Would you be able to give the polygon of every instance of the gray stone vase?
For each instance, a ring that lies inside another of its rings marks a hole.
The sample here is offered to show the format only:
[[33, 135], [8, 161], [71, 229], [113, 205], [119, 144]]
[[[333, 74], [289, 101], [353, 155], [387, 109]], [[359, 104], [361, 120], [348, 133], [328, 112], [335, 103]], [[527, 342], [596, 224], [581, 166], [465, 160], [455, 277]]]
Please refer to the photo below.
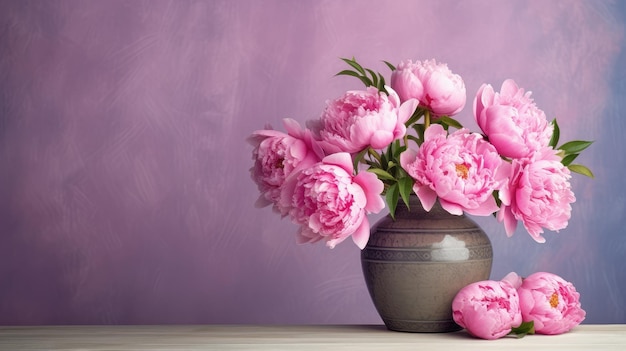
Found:
[[478, 281], [489, 279], [492, 264], [493, 254], [491, 242], [483, 230], [471, 219], [463, 215], [459, 216], [450, 214], [441, 207], [438, 201], [429, 213], [424, 210], [417, 196], [412, 195], [410, 201], [410, 211], [401, 199], [395, 213], [395, 221], [388, 215], [377, 222], [372, 228], [368, 244], [361, 252], [362, 269], [367, 287], [374, 304], [386, 327], [391, 330], [409, 332], [450, 332], [462, 329], [452, 320], [451, 304], [457, 292], [466, 285]]

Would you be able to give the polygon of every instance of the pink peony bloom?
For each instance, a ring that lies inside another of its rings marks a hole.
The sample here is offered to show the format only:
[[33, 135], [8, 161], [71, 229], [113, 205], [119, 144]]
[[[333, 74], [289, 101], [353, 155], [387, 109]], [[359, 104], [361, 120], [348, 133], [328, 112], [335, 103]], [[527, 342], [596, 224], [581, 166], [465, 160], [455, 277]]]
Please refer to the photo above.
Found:
[[470, 284], [460, 290], [455, 297], [452, 304], [453, 318], [458, 325], [464, 328], [473, 336], [485, 339], [497, 339], [510, 333], [512, 329], [522, 325], [522, 316], [520, 310], [518, 293], [512, 285], [505, 281], [494, 281], [488, 280]]
[[572, 283], [566, 281], [562, 278], [552, 273], [541, 272], [537, 272], [523, 279], [522, 285], [518, 290], [520, 301], [520, 306], [523, 320], [528, 322], [532, 320], [534, 323], [535, 332], [541, 334], [560, 334], [568, 331], [579, 324], [584, 320], [586, 313], [581, 307], [579, 300], [579, 295]]
[[297, 122], [291, 119], [286, 119], [283, 121], [288, 134], [270, 129], [254, 131], [248, 140], [254, 147], [253, 154], [254, 166], [250, 169], [251, 175], [261, 193], [256, 203], [256, 207], [264, 207], [272, 204], [274, 210], [286, 216], [290, 208], [280, 205], [281, 188], [287, 178], [293, 173], [300, 169], [311, 166], [321, 160], [321, 149], [317, 147], [310, 131], [302, 130]]
[[375, 149], [382, 149], [389, 145], [392, 141], [403, 137], [406, 132], [405, 122], [410, 118], [417, 106], [417, 101], [411, 100], [401, 104], [396, 92], [387, 87], [388, 95], [374, 87], [369, 87], [364, 91], [349, 91], [339, 98], [328, 103], [320, 119], [314, 128], [321, 138], [321, 145], [328, 154], [339, 152], [356, 153], [370, 146]]
[[499, 169], [502, 162], [500, 156], [492, 145], [485, 141], [479, 134], [471, 133], [465, 129], [461, 129], [449, 135], [440, 124], [432, 124], [425, 132], [425, 140], [417, 152], [410, 149], [400, 155], [401, 166], [416, 180], [413, 189], [427, 211], [431, 209], [438, 196], [442, 207], [452, 214], [460, 215], [464, 212], [475, 215], [489, 215], [497, 211], [498, 207], [492, 194], [503, 182]]
[[410, 60], [401, 61], [391, 76], [391, 87], [397, 92], [402, 102], [412, 98], [419, 100], [419, 105], [425, 107], [431, 111], [437, 116], [447, 115], [449, 116], [454, 115], [461, 111], [465, 105], [466, 101], [466, 91], [464, 83], [460, 76], [452, 73], [449, 69], [446, 64], [438, 64], [435, 60], [419, 61], [414, 63]]
[[527, 157], [539, 149], [548, 145], [552, 135], [553, 127], [547, 120], [544, 112], [537, 108], [530, 96], [530, 92], [524, 94], [524, 90], [519, 88], [514, 81], [509, 79], [503, 82], [500, 93], [495, 93], [491, 85], [483, 84], [478, 91], [474, 103], [474, 114], [478, 125], [498, 151], [503, 157], [518, 158]]
[[321, 162], [303, 170], [297, 175], [285, 183], [283, 200], [291, 203], [291, 209], [290, 214], [293, 222], [301, 226], [298, 236], [299, 243], [325, 240], [328, 247], [332, 248], [350, 236], [358, 247], [363, 249], [368, 242], [370, 231], [369, 222], [366, 213], [379, 213], [386, 205], [380, 195], [384, 188], [383, 183], [371, 172], [361, 172], [354, 177], [352, 159], [348, 153], [337, 153], [325, 157]]
[[561, 163], [561, 159], [552, 148], [547, 147], [535, 153], [531, 159], [513, 160], [510, 175], [509, 182], [505, 184], [499, 192], [499, 196], [502, 202], [501, 209], [498, 213], [498, 220], [504, 223], [507, 235], [512, 236], [516, 228], [518, 221], [522, 221], [525, 228], [535, 241], [542, 243], [546, 241], [542, 234], [544, 228], [555, 231], [565, 228], [571, 215], [571, 203], [576, 201], [569, 182], [570, 170]]

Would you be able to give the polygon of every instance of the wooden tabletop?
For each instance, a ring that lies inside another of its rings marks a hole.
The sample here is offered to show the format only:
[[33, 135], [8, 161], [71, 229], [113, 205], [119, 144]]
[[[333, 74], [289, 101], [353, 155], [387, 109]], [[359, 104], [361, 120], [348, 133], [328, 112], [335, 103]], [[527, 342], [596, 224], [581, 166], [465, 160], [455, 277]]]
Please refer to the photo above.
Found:
[[321, 350], [409, 350], [413, 351], [434, 350], [552, 350], [626, 350], [626, 324], [611, 324], [607, 325], [580, 325], [568, 333], [555, 336], [531, 335], [523, 338], [507, 337], [491, 341], [472, 338], [465, 331], [437, 334], [408, 333], [389, 331], [382, 325], [291, 325], [287, 326], [269, 325], [179, 325], [137, 326], [0, 326], [0, 350], [95, 350], [99, 351], [124, 350]]

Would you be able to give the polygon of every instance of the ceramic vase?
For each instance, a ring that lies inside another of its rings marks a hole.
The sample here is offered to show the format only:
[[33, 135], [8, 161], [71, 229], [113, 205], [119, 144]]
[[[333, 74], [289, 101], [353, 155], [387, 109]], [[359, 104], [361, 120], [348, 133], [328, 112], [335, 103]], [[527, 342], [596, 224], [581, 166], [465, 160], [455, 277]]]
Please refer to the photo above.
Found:
[[375, 307], [388, 329], [396, 331], [413, 332], [451, 332], [462, 329], [453, 321], [451, 306], [453, 298], [460, 289], [473, 282], [489, 279], [492, 265], [493, 253], [491, 242], [483, 230], [470, 218], [464, 215], [453, 215], [444, 210], [438, 201], [429, 212], [424, 210], [417, 196], [412, 195], [408, 207], [400, 200], [393, 220], [389, 214], [372, 226], [369, 242], [361, 253], [362, 268], [366, 284]]

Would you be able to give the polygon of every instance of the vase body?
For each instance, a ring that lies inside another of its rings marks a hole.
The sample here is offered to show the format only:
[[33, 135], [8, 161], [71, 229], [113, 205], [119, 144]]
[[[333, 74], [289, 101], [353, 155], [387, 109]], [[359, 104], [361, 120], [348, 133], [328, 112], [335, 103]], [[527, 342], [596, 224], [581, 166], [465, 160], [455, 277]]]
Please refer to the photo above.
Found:
[[361, 251], [361, 263], [366, 284], [375, 307], [388, 329], [396, 331], [415, 332], [450, 332], [462, 329], [452, 319], [452, 301], [459, 290], [470, 283], [489, 279], [492, 264], [493, 252], [490, 240], [482, 229], [472, 220], [464, 215], [458, 216], [448, 213], [437, 202], [429, 213], [424, 210], [417, 196], [412, 195], [410, 201], [410, 211], [403, 201], [399, 201], [394, 220], [388, 215], [377, 222], [372, 228], [368, 245]]

